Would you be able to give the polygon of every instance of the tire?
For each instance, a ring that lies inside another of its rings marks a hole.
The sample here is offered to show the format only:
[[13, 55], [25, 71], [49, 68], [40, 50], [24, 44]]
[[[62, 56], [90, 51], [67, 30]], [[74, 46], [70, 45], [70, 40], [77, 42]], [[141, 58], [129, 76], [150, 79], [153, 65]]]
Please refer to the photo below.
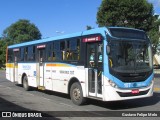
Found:
[[86, 98], [83, 97], [83, 94], [81, 86], [78, 82], [76, 82], [72, 84], [70, 91], [70, 96], [73, 103], [77, 105], [81, 105], [85, 103], [86, 102]]
[[31, 90], [30, 89], [30, 86], [28, 84], [28, 80], [27, 76], [24, 76], [23, 81], [23, 88], [27, 91]]

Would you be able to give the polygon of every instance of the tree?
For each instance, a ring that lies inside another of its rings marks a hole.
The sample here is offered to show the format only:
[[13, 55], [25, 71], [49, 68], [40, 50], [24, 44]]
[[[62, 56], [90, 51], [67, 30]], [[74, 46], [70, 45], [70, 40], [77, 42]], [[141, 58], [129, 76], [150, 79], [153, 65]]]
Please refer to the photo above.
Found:
[[7, 46], [5, 41], [2, 39], [0, 41], [0, 68], [4, 65], [6, 57], [6, 46]]
[[147, 2], [147, 0], [103, 0], [101, 4], [97, 13], [97, 22], [99, 26], [118, 26], [131, 27], [139, 29], [143, 29], [145, 31], [149, 31], [154, 20], [153, 13], [153, 5]]
[[158, 44], [160, 44], [160, 40], [159, 42], [160, 37], [160, 33], [159, 29], [160, 25], [160, 19], [156, 19], [152, 26], [152, 28], [148, 33], [149, 36], [151, 40], [152, 44], [153, 53], [154, 55], [157, 51]]
[[6, 55], [6, 48], [7, 46], [12, 44], [24, 42], [34, 40], [41, 39], [41, 34], [38, 28], [32, 23], [31, 24], [29, 20], [23, 20], [25, 19], [21, 20], [20, 20], [10, 26], [4, 30], [2, 37], [1, 39], [0, 37], [0, 65], [3, 65], [5, 63]]
[[20, 20], [15, 23], [14, 23], [10, 26], [4, 30], [3, 34], [3, 38], [6, 38], [12, 42], [10, 43], [19, 43], [29, 41], [36, 40], [41, 38], [41, 34], [38, 28], [32, 23], [31, 24], [29, 20], [22, 19]]

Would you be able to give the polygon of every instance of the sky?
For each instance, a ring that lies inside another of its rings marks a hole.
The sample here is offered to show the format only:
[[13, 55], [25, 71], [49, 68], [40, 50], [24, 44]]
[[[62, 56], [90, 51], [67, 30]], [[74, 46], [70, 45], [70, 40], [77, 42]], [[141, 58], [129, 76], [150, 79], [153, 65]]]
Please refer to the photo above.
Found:
[[[42, 38], [50, 37], [55, 36], [62, 34], [65, 34], [77, 32], [85, 30], [87, 25], [97, 28], [98, 26], [96, 23], [96, 16], [97, 12], [102, 0], [0, 0], [0, 36], [1, 36], [4, 30], [12, 24], [16, 22], [20, 19], [25, 19], [30, 20], [30, 22], [36, 25], [40, 31], [42, 35]], [[160, 0], [147, 0], [151, 3], [153, 3], [154, 7], [154, 11], [156, 14], [160, 14]]]

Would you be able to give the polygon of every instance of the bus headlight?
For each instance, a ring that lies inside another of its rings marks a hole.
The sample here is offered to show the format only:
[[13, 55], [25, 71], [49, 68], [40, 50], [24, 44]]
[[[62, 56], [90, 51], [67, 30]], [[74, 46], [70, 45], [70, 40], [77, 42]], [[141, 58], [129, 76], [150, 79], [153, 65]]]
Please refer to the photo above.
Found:
[[115, 88], [118, 88], [118, 86], [116, 85], [117, 84], [112, 81], [110, 80], [108, 81], [111, 86]]
[[150, 85], [153, 84], [154, 81], [153, 80], [151, 81], [150, 82], [148, 85], [148, 86], [152, 86]]

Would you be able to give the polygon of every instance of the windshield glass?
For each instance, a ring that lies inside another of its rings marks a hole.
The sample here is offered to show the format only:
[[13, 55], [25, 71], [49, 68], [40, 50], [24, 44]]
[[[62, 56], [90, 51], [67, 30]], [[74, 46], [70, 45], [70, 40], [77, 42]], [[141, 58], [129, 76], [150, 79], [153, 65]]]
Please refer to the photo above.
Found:
[[140, 31], [132, 29], [117, 28], [109, 28], [110, 31], [112, 36], [119, 38], [124, 38], [139, 39], [145, 39], [146, 41], [147, 37], [146, 34], [142, 31]]
[[152, 61], [151, 48], [149, 42], [145, 41], [131, 40], [122, 40], [118, 39], [120, 40], [112, 40], [110, 46], [111, 51], [110, 52], [110, 56], [109, 58], [112, 63], [111, 67], [114, 71], [124, 73], [135, 73], [146, 72], [152, 70]]

